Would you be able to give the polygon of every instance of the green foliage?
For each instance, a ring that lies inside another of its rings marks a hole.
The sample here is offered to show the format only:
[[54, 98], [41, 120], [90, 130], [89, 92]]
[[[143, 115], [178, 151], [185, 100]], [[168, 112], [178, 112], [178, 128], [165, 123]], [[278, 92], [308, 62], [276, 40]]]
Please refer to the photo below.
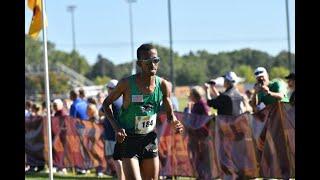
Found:
[[129, 76], [131, 75], [132, 67], [132, 63], [123, 63], [125, 64], [121, 64], [117, 66], [115, 66], [115, 79], [119, 80]]
[[255, 77], [253, 75], [253, 70], [250, 66], [246, 65], [241, 65], [235, 68], [235, 73], [239, 76], [245, 78], [245, 82], [251, 83], [255, 82]]
[[[49, 72], [49, 77], [50, 93], [53, 94], [64, 94], [68, 92], [72, 88], [69, 84], [68, 82], [69, 80], [68, 78], [62, 75], [51, 72]], [[33, 93], [28, 91], [32, 91], [32, 90], [38, 93], [45, 93], [44, 75], [34, 75], [32, 76], [26, 76], [25, 79], [25, 88], [28, 94], [29, 93]]]
[[34, 64], [39, 64], [41, 60], [41, 57], [43, 57], [42, 52], [41, 46], [41, 42], [39, 41], [35, 41], [30, 38], [27, 36], [26, 35], [25, 42], [25, 63], [27, 64], [36, 63]]
[[[55, 50], [55, 46], [52, 42], [48, 42], [48, 59], [49, 63], [54, 63], [59, 62], [65, 65], [79, 73], [83, 75], [87, 73], [90, 69], [90, 67], [86, 59], [78, 53], [79, 52], [74, 51], [70, 53], [62, 52], [64, 51]], [[28, 64], [43, 64], [43, 60], [42, 43], [41, 41], [35, 40], [32, 39], [27, 36], [25, 36], [25, 63]]]
[[208, 59], [208, 71], [207, 69], [209, 79], [220, 76], [224, 75], [227, 72], [231, 70], [232, 70], [232, 63], [230, 57], [225, 53], [219, 53], [218, 55], [214, 55]]
[[[289, 73], [288, 66], [288, 57], [286, 51], [282, 51], [275, 58], [264, 52], [246, 48], [229, 52], [221, 52], [216, 54], [210, 53], [205, 50], [201, 50], [194, 52], [191, 51], [187, 54], [181, 56], [177, 53], [173, 52], [174, 77], [176, 85], [192, 85], [201, 84], [209, 79], [224, 75], [227, 71], [234, 71], [240, 76], [246, 78], [246, 82], [254, 82], [254, 78], [253, 71], [256, 67], [261, 66], [265, 67], [269, 72], [271, 78], [277, 77], [282, 78]], [[104, 84], [109, 80], [113, 78], [120, 80], [131, 75], [132, 67], [132, 62], [114, 65], [112, 61], [98, 54], [96, 63], [90, 66], [85, 58], [75, 51], [69, 53], [55, 49], [55, 45], [48, 41], [48, 47], [49, 63], [61, 63], [73, 69], [83, 75], [85, 75], [99, 85]], [[25, 64], [42, 64], [43, 59], [42, 48], [42, 42], [33, 40], [26, 36], [25, 39]], [[158, 45], [155, 45], [157, 49], [158, 54], [161, 58], [157, 75], [166, 79], [170, 80], [170, 71], [171, 69], [169, 48]], [[54, 74], [50, 76], [50, 86], [53, 92], [64, 92], [69, 86], [66, 78]], [[34, 76], [32, 77], [26, 77], [26, 91], [33, 90], [39, 92], [43, 92], [43, 80], [39, 77]], [[295, 55], [291, 53], [292, 65], [294, 67]]]
[[285, 79], [284, 78], [291, 72], [285, 67], [281, 66], [279, 67], [275, 67], [271, 68], [270, 73], [269, 72], [270, 79], [279, 78]]
[[38, 93], [43, 92], [43, 85], [42, 87], [43, 82], [40, 76], [26, 76], [25, 79], [25, 93], [28, 94], [32, 94], [34, 92]]
[[[288, 59], [288, 52], [286, 51], [281, 51], [274, 59], [273, 67], [277, 66], [281, 66], [289, 68], [288, 67], [289, 64]], [[295, 67], [295, 55], [293, 54], [291, 54], [291, 66], [294, 67]]]
[[65, 76], [51, 72], [49, 74], [50, 78], [49, 79], [50, 86], [50, 90], [52, 93], [59, 94], [65, 94], [69, 92], [71, 88], [72, 88], [68, 82], [69, 82], [69, 78]]
[[111, 80], [111, 78], [107, 76], [104, 76], [100, 77], [102, 76], [97, 76], [96, 78], [95, 76], [94, 83], [97, 85], [104, 85]]
[[88, 77], [91, 79], [94, 79], [99, 76], [108, 76], [112, 78], [115, 78], [116, 71], [115, 70], [115, 65], [109, 60], [103, 57], [99, 54], [97, 57], [97, 61], [96, 62], [92, 67], [91, 71], [88, 73]]
[[[157, 45], [154, 46], [157, 48], [158, 55], [161, 59], [160, 65], [157, 73], [158, 75], [159, 76], [169, 80], [170, 78], [170, 68], [171, 70], [170, 61], [170, 49], [168, 48]], [[178, 54], [174, 52], [173, 53], [173, 62], [174, 62], [178, 59]], [[176, 66], [175, 62], [174, 65], [174, 69], [176, 69], [175, 64]]]
[[200, 59], [195, 56], [185, 56], [187, 57], [183, 57], [181, 63], [181, 67], [175, 71], [176, 75], [176, 84], [179, 85], [184, 85], [186, 84], [191, 85], [195, 85], [201, 83], [201, 84], [208, 80], [207, 76], [206, 75], [207, 64], [206, 61]]

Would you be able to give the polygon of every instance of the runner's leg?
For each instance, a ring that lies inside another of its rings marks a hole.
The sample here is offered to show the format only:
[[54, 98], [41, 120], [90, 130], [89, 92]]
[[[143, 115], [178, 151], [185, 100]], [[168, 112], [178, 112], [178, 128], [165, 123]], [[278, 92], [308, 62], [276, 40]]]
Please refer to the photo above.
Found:
[[141, 165], [141, 171], [142, 179], [145, 180], [158, 180], [159, 174], [159, 158], [158, 156], [153, 158], [147, 159], [143, 159]]
[[115, 170], [116, 168], [117, 176], [118, 180], [125, 180], [125, 177], [122, 164], [122, 161], [118, 160], [114, 160], [113, 163], [114, 161]]
[[133, 157], [134, 158], [122, 158], [123, 172], [124, 170], [125, 178], [128, 180], [142, 180], [141, 177], [140, 171], [139, 162], [137, 158]]

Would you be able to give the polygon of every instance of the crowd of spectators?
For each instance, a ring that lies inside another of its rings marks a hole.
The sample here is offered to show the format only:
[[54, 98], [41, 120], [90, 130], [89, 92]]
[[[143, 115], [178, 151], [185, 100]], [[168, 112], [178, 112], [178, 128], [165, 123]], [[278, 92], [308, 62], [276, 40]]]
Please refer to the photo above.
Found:
[[[252, 89], [247, 89], [242, 94], [237, 87], [237, 83], [241, 83], [241, 79], [235, 73], [231, 71], [222, 76], [224, 81], [222, 87], [213, 79], [202, 85], [198, 85], [190, 88], [190, 93], [188, 97], [188, 101], [183, 111], [187, 113], [202, 115], [212, 115], [211, 107], [217, 111], [216, 115], [231, 115], [236, 116], [245, 113], [253, 113], [258, 111], [268, 105], [279, 101], [289, 103], [293, 106], [295, 105], [295, 73], [288, 74], [285, 78], [287, 82], [278, 78], [270, 80], [267, 70], [263, 67], [259, 67], [255, 69], [253, 76], [257, 79]], [[105, 85], [107, 92], [100, 92], [94, 97], [86, 97], [85, 91], [81, 88], [79, 91], [71, 90], [69, 94], [69, 98], [63, 99], [55, 99], [50, 103], [51, 111], [51, 115], [56, 117], [71, 116], [86, 121], [91, 121], [95, 123], [102, 124], [105, 130], [103, 136], [105, 143], [105, 152], [107, 164], [111, 166], [111, 172], [107, 174], [112, 174], [120, 179], [123, 177], [122, 165], [120, 160], [115, 160], [112, 158], [115, 141], [115, 134], [110, 124], [103, 111], [102, 104], [109, 91], [110, 93], [119, 81], [113, 79]], [[25, 103], [25, 119], [37, 116], [46, 116], [47, 111], [45, 102], [38, 103], [27, 100]], [[122, 106], [122, 96], [112, 104], [112, 109], [116, 117]], [[45, 169], [42, 167], [26, 166], [26, 172], [37, 172]], [[175, 111], [179, 111], [179, 103], [177, 98], [172, 94], [172, 100]], [[77, 174], [84, 174], [90, 173], [90, 170], [78, 168], [76, 166]], [[103, 176], [104, 172], [98, 167], [96, 170], [98, 176]], [[189, 146], [198, 142], [190, 136]], [[198, 172], [200, 180], [203, 176], [201, 169], [194, 167]], [[53, 170], [65, 174], [67, 170], [66, 168]], [[196, 160], [200, 161], [205, 158], [199, 156]]]

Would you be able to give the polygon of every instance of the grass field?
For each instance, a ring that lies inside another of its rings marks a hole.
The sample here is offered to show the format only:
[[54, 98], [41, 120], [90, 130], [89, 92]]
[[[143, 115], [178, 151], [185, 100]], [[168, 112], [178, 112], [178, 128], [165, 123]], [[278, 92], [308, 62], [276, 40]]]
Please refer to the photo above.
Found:
[[[111, 180], [112, 178], [111, 176], [107, 176], [107, 175], [103, 177], [99, 178], [94, 174], [82, 175], [75, 175], [71, 173], [64, 175], [54, 174], [54, 179], [57, 180], [67, 180], [65, 179], [72, 180], [90, 180], [99, 179], [103, 180], [106, 179]], [[37, 173], [25, 175], [25, 179], [28, 180], [48, 180], [49, 178], [49, 177], [48, 173], [42, 172], [38, 172], [40, 173]]]
[[[97, 179], [102, 180], [110, 180], [115, 179], [110, 176], [98, 177], [94, 175], [96, 174], [82, 175], [76, 175], [69, 173], [71, 174], [63, 175], [54, 174], [54, 180], [93, 180]], [[25, 176], [25, 179], [28, 180], [48, 180], [49, 178], [49, 177], [48, 173], [42, 172], [38, 172], [40, 173], [29, 174]], [[175, 180], [193, 180], [196, 178], [188, 177], [176, 177]], [[161, 177], [160, 179], [162, 179]]]

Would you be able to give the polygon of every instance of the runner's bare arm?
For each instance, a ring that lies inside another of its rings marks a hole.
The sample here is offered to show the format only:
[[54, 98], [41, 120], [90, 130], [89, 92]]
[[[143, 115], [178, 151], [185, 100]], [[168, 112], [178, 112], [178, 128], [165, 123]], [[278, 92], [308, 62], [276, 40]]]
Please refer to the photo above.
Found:
[[183, 130], [183, 126], [179, 120], [178, 121], [175, 115], [174, 115], [172, 103], [170, 98], [171, 94], [171, 92], [167, 81], [163, 79], [162, 78], [161, 85], [161, 90], [163, 94], [163, 103], [165, 107], [166, 112], [168, 121], [175, 127], [176, 131], [181, 133]]
[[127, 88], [127, 80], [124, 79], [124, 80], [119, 81], [119, 82], [115, 88], [106, 98], [103, 103], [103, 107], [105, 115], [110, 122], [110, 123], [113, 128], [115, 132], [119, 130], [120, 127], [119, 126], [115, 120], [113, 115], [112, 108], [111, 104], [117, 99], [124, 93], [126, 88]]

